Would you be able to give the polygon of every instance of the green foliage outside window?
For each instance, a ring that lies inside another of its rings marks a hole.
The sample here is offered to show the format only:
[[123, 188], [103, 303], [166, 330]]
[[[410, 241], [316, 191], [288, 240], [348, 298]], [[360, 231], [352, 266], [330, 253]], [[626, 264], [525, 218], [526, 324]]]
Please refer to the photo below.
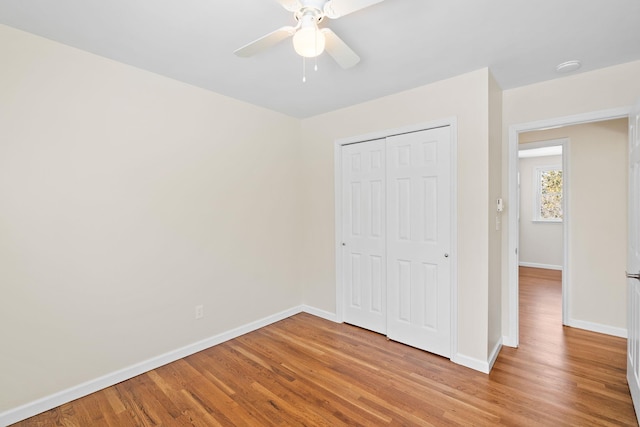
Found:
[[562, 170], [546, 170], [544, 171], [540, 171], [540, 209], [539, 214], [541, 220], [552, 220], [561, 221], [563, 217], [562, 206]]

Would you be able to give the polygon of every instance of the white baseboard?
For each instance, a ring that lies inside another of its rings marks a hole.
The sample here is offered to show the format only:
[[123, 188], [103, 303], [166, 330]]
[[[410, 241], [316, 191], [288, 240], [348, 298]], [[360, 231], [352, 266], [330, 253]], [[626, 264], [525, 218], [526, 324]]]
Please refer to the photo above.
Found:
[[302, 311], [309, 314], [337, 323], [337, 314], [333, 313], [310, 306], [304, 305], [302, 307]]
[[500, 338], [492, 350], [489, 357], [489, 372], [490, 372], [494, 365], [496, 361], [503, 344], [502, 338]]
[[515, 348], [519, 347], [517, 342], [516, 339], [510, 336], [503, 336], [502, 339], [502, 345], [505, 346]]
[[459, 353], [451, 357], [451, 361], [455, 363], [480, 372], [487, 374], [490, 372], [490, 364], [489, 362], [463, 355]]
[[487, 361], [485, 361], [460, 354], [460, 353], [457, 354], [450, 360], [455, 363], [486, 374], [489, 374], [495, 363], [502, 347], [502, 339], [501, 337], [492, 350]]
[[[0, 426], [6, 426], [25, 419], [113, 385], [211, 347], [279, 321], [304, 311], [317, 315], [323, 311], [304, 306], [298, 306], [275, 314], [194, 343], [163, 354], [111, 373], [23, 405], [0, 413]], [[323, 312], [328, 315], [332, 313]]]
[[559, 270], [563, 270], [563, 267], [560, 265], [553, 265], [549, 264], [535, 263], [520, 261], [518, 266], [525, 267], [538, 268], [542, 269]]
[[622, 328], [585, 321], [573, 319], [569, 319], [567, 326], [590, 331], [614, 336], [624, 338], [628, 338], [628, 333], [626, 328]]

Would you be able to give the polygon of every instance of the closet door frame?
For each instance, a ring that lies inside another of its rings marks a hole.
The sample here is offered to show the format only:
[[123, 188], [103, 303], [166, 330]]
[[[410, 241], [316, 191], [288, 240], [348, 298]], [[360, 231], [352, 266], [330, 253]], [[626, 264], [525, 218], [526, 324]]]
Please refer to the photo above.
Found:
[[457, 117], [452, 117], [393, 129], [384, 130], [362, 135], [339, 139], [334, 142], [334, 192], [335, 214], [335, 240], [334, 245], [336, 269], [336, 322], [344, 323], [345, 297], [344, 293], [346, 287], [343, 282], [343, 256], [342, 193], [342, 146], [362, 142], [413, 132], [448, 126], [451, 133], [451, 153], [450, 160], [451, 186], [450, 190], [451, 198], [451, 218], [451, 272], [451, 305], [450, 309], [451, 315], [451, 357], [457, 354], [457, 321], [458, 317], [457, 278], [457, 149]]

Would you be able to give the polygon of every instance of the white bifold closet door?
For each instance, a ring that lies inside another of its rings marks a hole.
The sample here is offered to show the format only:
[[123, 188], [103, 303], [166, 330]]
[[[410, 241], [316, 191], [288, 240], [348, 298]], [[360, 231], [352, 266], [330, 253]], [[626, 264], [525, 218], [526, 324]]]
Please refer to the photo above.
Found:
[[447, 357], [450, 357], [450, 318], [451, 308], [450, 245], [451, 234], [450, 127], [444, 127], [388, 137], [384, 139], [353, 144], [343, 147], [342, 165], [343, 215], [343, 264], [345, 291], [345, 321], [386, 335], [391, 339]]
[[380, 333], [386, 334], [386, 254], [385, 228], [386, 224], [385, 175], [385, 139], [347, 145], [342, 148], [342, 165], [343, 207], [342, 218], [344, 242], [344, 257], [343, 261], [346, 304], [344, 316], [346, 322]]

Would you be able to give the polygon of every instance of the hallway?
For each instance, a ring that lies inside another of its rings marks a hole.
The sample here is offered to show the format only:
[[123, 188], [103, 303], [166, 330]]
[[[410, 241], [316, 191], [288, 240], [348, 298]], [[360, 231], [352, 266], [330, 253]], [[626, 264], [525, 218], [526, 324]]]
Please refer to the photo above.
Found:
[[520, 346], [516, 349], [503, 347], [491, 375], [492, 379], [514, 387], [519, 387], [536, 397], [529, 401], [528, 405], [544, 406], [544, 418], [549, 417], [559, 420], [565, 419], [567, 424], [600, 425], [637, 425], [626, 380], [626, 339], [562, 326], [562, 292], [560, 271], [520, 267]]

